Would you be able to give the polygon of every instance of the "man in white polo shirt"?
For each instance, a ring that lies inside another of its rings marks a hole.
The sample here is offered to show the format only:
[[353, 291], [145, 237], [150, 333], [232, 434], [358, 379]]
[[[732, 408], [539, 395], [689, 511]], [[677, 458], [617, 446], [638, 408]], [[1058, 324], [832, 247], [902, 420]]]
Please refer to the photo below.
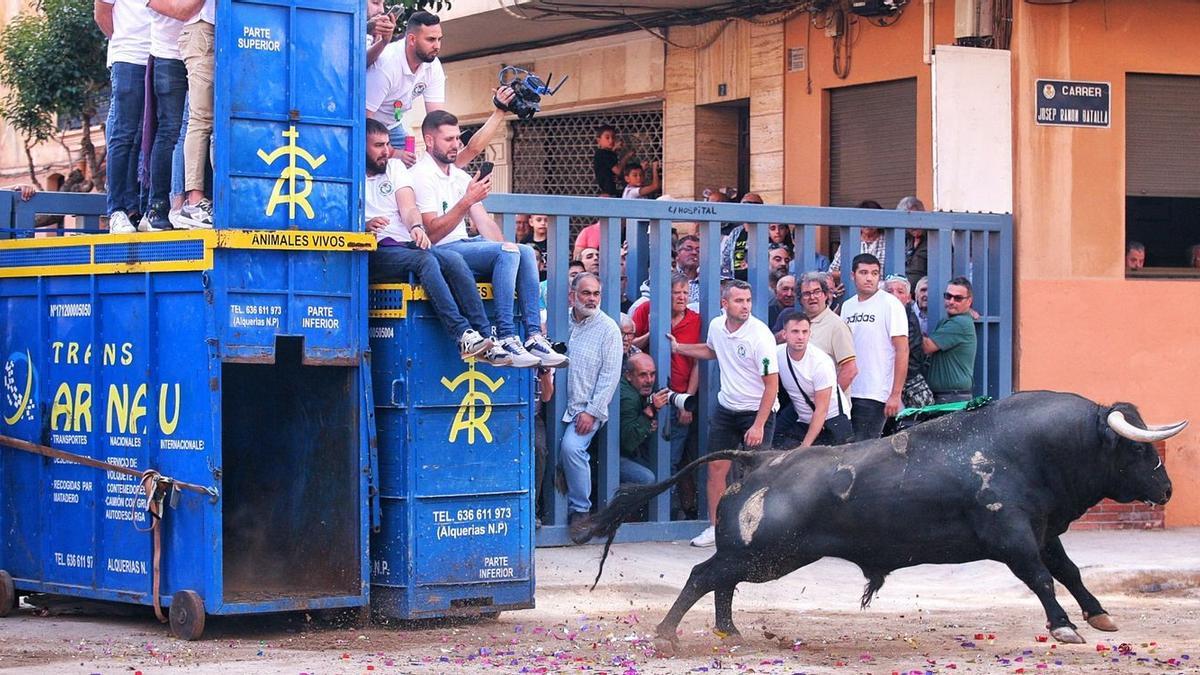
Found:
[[134, 223], [142, 214], [141, 191], [137, 173], [145, 95], [145, 77], [150, 48], [150, 31], [151, 13], [142, 0], [94, 0], [94, 18], [101, 31], [108, 37], [107, 64], [110, 69], [111, 103], [105, 128], [107, 153], [106, 196], [110, 233], [131, 233], [137, 231]]
[[[778, 404], [779, 370], [774, 336], [765, 324], [751, 315], [752, 301], [751, 287], [747, 282], [735, 280], [726, 283], [722, 290], [721, 307], [725, 313], [710, 322], [706, 344], [681, 344], [668, 332], [672, 352], [693, 358], [718, 360], [720, 380], [717, 405], [710, 421], [708, 452], [735, 449], [740, 446], [749, 451], [770, 447], [774, 432], [774, 413]], [[706, 547], [715, 545], [715, 527], [718, 503], [726, 488], [726, 480], [731, 464], [728, 460], [709, 462], [706, 488], [711, 526], [691, 541], [693, 546]]]
[[411, 168], [416, 157], [405, 149], [405, 140], [408, 135], [402, 119], [418, 97], [423, 99], [426, 113], [444, 109], [446, 75], [438, 58], [443, 35], [439, 16], [425, 11], [416, 11], [407, 19], [403, 41], [390, 43], [366, 72], [366, 107], [368, 116], [381, 122], [389, 129], [391, 145], [401, 152], [400, 158]]
[[811, 320], [804, 312], [791, 314], [783, 323], [782, 333], [785, 343], [778, 346], [778, 358], [780, 362], [780, 386], [788, 395], [790, 403], [777, 417], [774, 446], [781, 449], [818, 445], [837, 445], [849, 441], [853, 434], [850, 421], [850, 403], [838, 385], [836, 369], [832, 358], [810, 342]]
[[[539, 278], [537, 256], [532, 247], [504, 241], [502, 231], [480, 203], [490, 191], [491, 176], [469, 176], [455, 164], [461, 146], [460, 131], [457, 118], [447, 111], [439, 110], [427, 114], [422, 127], [426, 152], [412, 170], [413, 186], [423, 225], [435, 247], [459, 254], [475, 275], [490, 278], [493, 285], [496, 314], [496, 331], [500, 346], [516, 367], [566, 367], [568, 358], [554, 351], [541, 329], [539, 305]], [[527, 338], [522, 344], [515, 322], [514, 294], [519, 305]], [[481, 236], [468, 237], [465, 220], [468, 215]]]
[[872, 254], [864, 253], [853, 257], [852, 268], [857, 294], [843, 302], [841, 316], [853, 334], [858, 371], [851, 386], [852, 413], [851, 418], [855, 433], [855, 440], [867, 440], [879, 437], [887, 417], [895, 416], [901, 410], [901, 394], [906, 377], [909, 353], [907, 315], [901, 302], [889, 293], [880, 290], [881, 262]]

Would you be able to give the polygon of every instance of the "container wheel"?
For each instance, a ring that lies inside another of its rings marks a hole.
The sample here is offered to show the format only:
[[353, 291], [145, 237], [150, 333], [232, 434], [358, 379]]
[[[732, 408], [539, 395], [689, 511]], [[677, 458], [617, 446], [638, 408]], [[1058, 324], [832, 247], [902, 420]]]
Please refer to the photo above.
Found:
[[205, 612], [203, 602], [199, 594], [188, 589], [174, 593], [169, 610], [169, 620], [171, 633], [179, 639], [191, 641], [199, 639], [203, 632], [205, 625]]
[[0, 617], [6, 617], [17, 607], [17, 597], [14, 583], [10, 574], [4, 570], [0, 570]]

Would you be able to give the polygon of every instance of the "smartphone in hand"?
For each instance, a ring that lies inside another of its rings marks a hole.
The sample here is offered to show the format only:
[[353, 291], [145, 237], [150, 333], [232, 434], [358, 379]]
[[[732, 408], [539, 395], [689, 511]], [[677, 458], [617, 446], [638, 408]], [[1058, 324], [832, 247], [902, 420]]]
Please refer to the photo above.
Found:
[[492, 172], [494, 168], [494, 163], [488, 161], [484, 161], [481, 165], [479, 172], [479, 179], [481, 181], [489, 176]]

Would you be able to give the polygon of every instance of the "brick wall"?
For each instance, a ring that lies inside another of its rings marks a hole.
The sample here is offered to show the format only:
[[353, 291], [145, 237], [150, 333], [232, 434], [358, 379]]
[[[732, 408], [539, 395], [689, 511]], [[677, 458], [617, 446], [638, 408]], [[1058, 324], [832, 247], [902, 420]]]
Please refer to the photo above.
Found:
[[[1122, 504], [1105, 499], [1070, 526], [1072, 530], [1123, 529], [1160, 529], [1164, 527], [1164, 507], [1148, 505], [1141, 502]], [[1161, 458], [1165, 456], [1165, 443], [1157, 443], [1156, 448]]]

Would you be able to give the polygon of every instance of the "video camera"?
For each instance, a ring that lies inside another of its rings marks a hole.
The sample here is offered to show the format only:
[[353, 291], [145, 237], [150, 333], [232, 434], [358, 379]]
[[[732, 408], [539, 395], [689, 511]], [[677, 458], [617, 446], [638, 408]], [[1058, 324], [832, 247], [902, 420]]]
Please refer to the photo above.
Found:
[[[499, 82], [501, 86], [508, 86], [513, 90], [515, 97], [509, 104], [505, 105], [494, 97], [494, 104], [502, 110], [515, 114], [519, 119], [526, 120], [532, 118], [540, 109], [541, 96], [553, 96], [569, 77], [563, 76], [559, 83], [552, 88], [535, 74], [525, 69], [515, 66], [504, 66], [499, 72]], [[553, 81], [553, 72], [547, 80]]]

